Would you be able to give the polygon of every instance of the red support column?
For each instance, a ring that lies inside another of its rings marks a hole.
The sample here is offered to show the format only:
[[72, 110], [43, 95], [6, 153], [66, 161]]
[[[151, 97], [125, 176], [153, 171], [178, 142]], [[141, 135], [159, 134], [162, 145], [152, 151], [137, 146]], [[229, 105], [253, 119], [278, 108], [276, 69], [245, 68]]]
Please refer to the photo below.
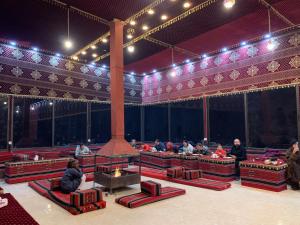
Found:
[[123, 71], [124, 67], [123, 58], [123, 29], [124, 23], [118, 19], [114, 19], [110, 25], [110, 83], [111, 105], [111, 140], [105, 145], [100, 150], [99, 154], [107, 156], [120, 155], [129, 155], [138, 154], [138, 151], [132, 148], [130, 144], [124, 139], [124, 88]]

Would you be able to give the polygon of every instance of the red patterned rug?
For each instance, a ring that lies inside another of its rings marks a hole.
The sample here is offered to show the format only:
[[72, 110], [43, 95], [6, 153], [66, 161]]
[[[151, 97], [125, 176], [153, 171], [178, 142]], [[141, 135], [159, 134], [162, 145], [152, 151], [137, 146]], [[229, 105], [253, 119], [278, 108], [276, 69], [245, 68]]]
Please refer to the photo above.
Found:
[[[192, 180], [176, 179], [168, 177], [167, 176], [166, 170], [162, 170], [151, 168], [146, 167], [142, 167], [141, 172], [142, 176], [144, 176], [162, 180], [165, 180], [171, 182], [178, 183], [191, 186], [202, 188], [210, 189], [220, 191], [225, 190], [231, 187], [231, 184], [226, 182], [219, 181], [202, 178]], [[134, 172], [138, 172], [138, 167], [131, 167], [133, 168], [125, 169]]]
[[8, 206], [1, 208], [0, 209], [0, 224], [3, 225], [38, 225], [38, 223], [33, 219], [29, 213], [25, 211], [25, 210], [18, 202], [10, 193], [6, 193], [8, 194], [1, 194], [0, 197], [3, 198], [7, 198], [8, 200]]

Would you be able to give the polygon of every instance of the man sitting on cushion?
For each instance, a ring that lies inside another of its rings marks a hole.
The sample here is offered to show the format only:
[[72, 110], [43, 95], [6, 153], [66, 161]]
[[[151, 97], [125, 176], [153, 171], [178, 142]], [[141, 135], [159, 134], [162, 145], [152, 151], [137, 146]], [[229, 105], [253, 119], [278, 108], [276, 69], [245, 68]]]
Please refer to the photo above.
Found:
[[187, 140], [183, 140], [183, 153], [188, 154], [193, 154], [194, 148]]
[[165, 145], [161, 142], [159, 141], [161, 140], [157, 139], [155, 141], [155, 146], [153, 148], [157, 151], [165, 151], [166, 149]]
[[91, 151], [88, 147], [81, 143], [80, 145], [76, 147], [75, 156], [77, 157], [81, 155], [84, 155], [91, 154]]
[[71, 159], [68, 163], [66, 171], [65, 170], [64, 175], [61, 180], [61, 188], [62, 192], [67, 194], [71, 192], [73, 192], [81, 188], [82, 188], [83, 184], [85, 183], [86, 177], [82, 172], [79, 167], [79, 163], [78, 160], [74, 159]]

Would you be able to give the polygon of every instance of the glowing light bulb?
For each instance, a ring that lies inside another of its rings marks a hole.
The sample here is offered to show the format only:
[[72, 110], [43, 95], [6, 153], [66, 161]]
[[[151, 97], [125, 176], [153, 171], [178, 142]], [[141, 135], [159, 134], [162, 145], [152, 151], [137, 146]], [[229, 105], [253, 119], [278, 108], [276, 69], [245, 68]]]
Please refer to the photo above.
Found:
[[132, 34], [128, 34], [127, 37], [127, 39], [132, 39], [133, 37], [133, 35]]
[[190, 7], [191, 7], [191, 3], [189, 2], [184, 2], [183, 4], [183, 8], [187, 8], [186, 9]]
[[129, 24], [133, 26], [136, 25], [136, 21], [132, 20], [128, 23], [131, 23]]
[[133, 46], [128, 46], [127, 48], [128, 52], [133, 53], [135, 49], [135, 47]]
[[94, 44], [93, 46], [92, 44], [91, 49], [96, 49], [97, 48]]
[[150, 28], [146, 25], [144, 25], [143, 24], [142, 29], [146, 31], [147, 30]]
[[274, 50], [275, 46], [274, 42], [270, 39], [267, 44], [267, 49], [270, 51]]
[[228, 9], [232, 8], [235, 4], [235, 0], [224, 0], [224, 2], [223, 3], [225, 8]]
[[149, 15], [152, 15], [156, 12], [152, 9], [149, 9], [148, 12]]
[[107, 43], [108, 41], [108, 39], [107, 38], [103, 38], [102, 41], [103, 43]]
[[73, 46], [73, 44], [71, 40], [69, 39], [67, 39], [64, 43], [65, 48], [67, 49], [71, 49]]
[[161, 20], [167, 20], [168, 18], [168, 16], [164, 14], [164, 15], [161, 16]]
[[92, 56], [94, 58], [96, 58], [98, 55], [95, 53], [93, 53]]
[[81, 53], [82, 55], [86, 55], [88, 53], [86, 51], [82, 51]]
[[73, 56], [72, 59], [74, 60], [78, 60], [79, 59], [78, 56]]

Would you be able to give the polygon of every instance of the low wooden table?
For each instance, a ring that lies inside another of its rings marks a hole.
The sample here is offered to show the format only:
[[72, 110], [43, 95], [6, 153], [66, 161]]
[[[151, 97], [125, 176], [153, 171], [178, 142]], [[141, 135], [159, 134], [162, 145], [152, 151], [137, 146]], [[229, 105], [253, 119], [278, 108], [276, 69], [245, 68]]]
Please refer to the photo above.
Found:
[[253, 161], [244, 161], [240, 162], [240, 171], [241, 183], [243, 186], [247, 186], [267, 190], [278, 192], [282, 191], [287, 189], [286, 178], [285, 180], [285, 175], [287, 164], [285, 163], [278, 165], [267, 165], [260, 161], [256, 161], [252, 160]]

